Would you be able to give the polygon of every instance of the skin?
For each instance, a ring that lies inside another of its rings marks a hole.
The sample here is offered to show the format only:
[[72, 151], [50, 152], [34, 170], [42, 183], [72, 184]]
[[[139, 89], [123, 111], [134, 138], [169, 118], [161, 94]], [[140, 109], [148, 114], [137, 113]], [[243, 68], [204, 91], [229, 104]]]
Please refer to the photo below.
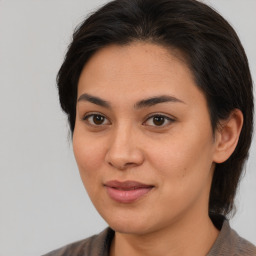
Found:
[[[81, 74], [78, 85], [77, 113], [73, 138], [74, 153], [83, 183], [96, 209], [116, 233], [111, 246], [110, 255], [198, 255], [206, 255], [216, 239], [219, 231], [215, 228], [208, 216], [208, 200], [215, 163], [224, 161], [232, 152], [236, 144], [242, 120], [240, 112], [236, 111], [221, 131], [217, 131], [213, 134], [205, 96], [196, 85], [191, 72], [182, 60], [163, 47], [152, 44], [139, 42], [124, 46], [111, 45], [99, 50], [86, 64]], [[154, 186], [147, 194], [130, 203], [120, 203], [109, 197], [104, 184], [111, 180], [125, 181], [130, 180]], [[144, 100], [164, 95], [173, 98], [169, 101], [149, 105], [140, 103]], [[154, 122], [152, 115], [163, 115], [162, 122]], [[102, 118], [98, 123], [95, 115]]]

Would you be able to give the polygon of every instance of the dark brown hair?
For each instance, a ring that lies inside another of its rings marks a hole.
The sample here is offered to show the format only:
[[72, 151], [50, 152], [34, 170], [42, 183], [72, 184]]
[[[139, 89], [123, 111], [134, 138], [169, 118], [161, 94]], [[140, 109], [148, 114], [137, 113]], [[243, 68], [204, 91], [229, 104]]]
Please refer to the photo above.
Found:
[[61, 107], [67, 114], [72, 134], [75, 126], [77, 91], [78, 80], [82, 69], [90, 57], [98, 50], [110, 44], [117, 44], [122, 45], [129, 44], [134, 41], [144, 41], [154, 43], [172, 49], [176, 49], [181, 52], [193, 74], [197, 85], [204, 94], [207, 100], [213, 131], [217, 128], [218, 121], [227, 118], [233, 109], [240, 109], [244, 116], [244, 123], [237, 147], [229, 159], [223, 163], [216, 165], [211, 188], [209, 204], [209, 213], [227, 215], [233, 208], [235, 194], [251, 142], [253, 126], [253, 104], [252, 81], [245, 52], [236, 33], [226, 20], [210, 7], [195, 0], [118, 0], [110, 2], [88, 17], [75, 31], [64, 61], [59, 71], [57, 79]]

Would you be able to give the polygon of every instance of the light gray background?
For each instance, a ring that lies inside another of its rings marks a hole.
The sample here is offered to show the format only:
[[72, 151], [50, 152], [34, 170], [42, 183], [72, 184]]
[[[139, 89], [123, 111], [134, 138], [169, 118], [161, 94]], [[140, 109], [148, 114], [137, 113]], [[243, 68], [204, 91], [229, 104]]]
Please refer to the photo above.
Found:
[[[73, 241], [89, 236], [102, 230], [106, 225], [91, 204], [82, 185], [72, 152], [72, 145], [68, 138], [68, 128], [66, 118], [60, 110], [55, 82], [55, 77], [62, 60], [74, 28], [87, 14], [107, 1], [100, 0], [0, 0], [0, 177], [0, 256], [25, 256], [39, 255]], [[209, 3], [228, 19], [238, 32], [248, 56], [254, 81], [256, 69], [256, 0], [210, 0], [205, 2]], [[251, 154], [247, 167], [247, 173], [241, 184], [239, 195], [237, 199], [237, 213], [232, 222], [232, 226], [243, 236], [256, 244], [256, 145], [255, 141], [252, 146]]]

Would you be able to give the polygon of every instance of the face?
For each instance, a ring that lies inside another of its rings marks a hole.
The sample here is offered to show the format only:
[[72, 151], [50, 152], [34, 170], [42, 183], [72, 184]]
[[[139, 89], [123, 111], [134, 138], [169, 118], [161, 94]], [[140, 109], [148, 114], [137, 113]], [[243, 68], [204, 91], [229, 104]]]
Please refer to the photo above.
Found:
[[195, 83], [192, 75], [185, 63], [171, 52], [163, 47], [147, 43], [133, 43], [127, 46], [112, 45], [100, 50], [91, 58], [82, 71], [78, 84], [77, 111], [73, 140], [74, 153], [83, 183], [95, 207], [110, 226], [117, 231], [132, 234], [143, 234], [170, 227], [179, 222], [191, 221], [204, 214], [208, 215], [208, 200], [214, 165], [215, 144], [206, 99]]

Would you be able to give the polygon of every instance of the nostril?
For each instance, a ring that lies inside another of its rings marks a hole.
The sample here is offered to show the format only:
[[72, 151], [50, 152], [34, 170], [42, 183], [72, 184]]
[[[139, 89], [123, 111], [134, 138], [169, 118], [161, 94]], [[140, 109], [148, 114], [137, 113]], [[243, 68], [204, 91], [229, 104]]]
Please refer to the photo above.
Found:
[[144, 157], [143, 150], [137, 148], [137, 146], [130, 141], [130, 143], [127, 142], [127, 140], [120, 140], [119, 138], [118, 142], [116, 137], [115, 143], [112, 144], [106, 152], [105, 159], [106, 163], [107, 163], [112, 167], [121, 170], [126, 170], [124, 169], [135, 167], [142, 164], [144, 160]]
[[108, 164], [112, 167], [119, 170], [124, 170], [138, 166], [142, 163], [141, 162], [135, 163], [137, 162], [127, 162], [124, 160], [119, 159], [119, 160], [116, 159], [111, 161], [107, 161]]
[[108, 163], [110, 166], [120, 170], [124, 170], [131, 166], [133, 164], [131, 163], [123, 163], [125, 164], [114, 162], [116, 163], [109, 162]]

